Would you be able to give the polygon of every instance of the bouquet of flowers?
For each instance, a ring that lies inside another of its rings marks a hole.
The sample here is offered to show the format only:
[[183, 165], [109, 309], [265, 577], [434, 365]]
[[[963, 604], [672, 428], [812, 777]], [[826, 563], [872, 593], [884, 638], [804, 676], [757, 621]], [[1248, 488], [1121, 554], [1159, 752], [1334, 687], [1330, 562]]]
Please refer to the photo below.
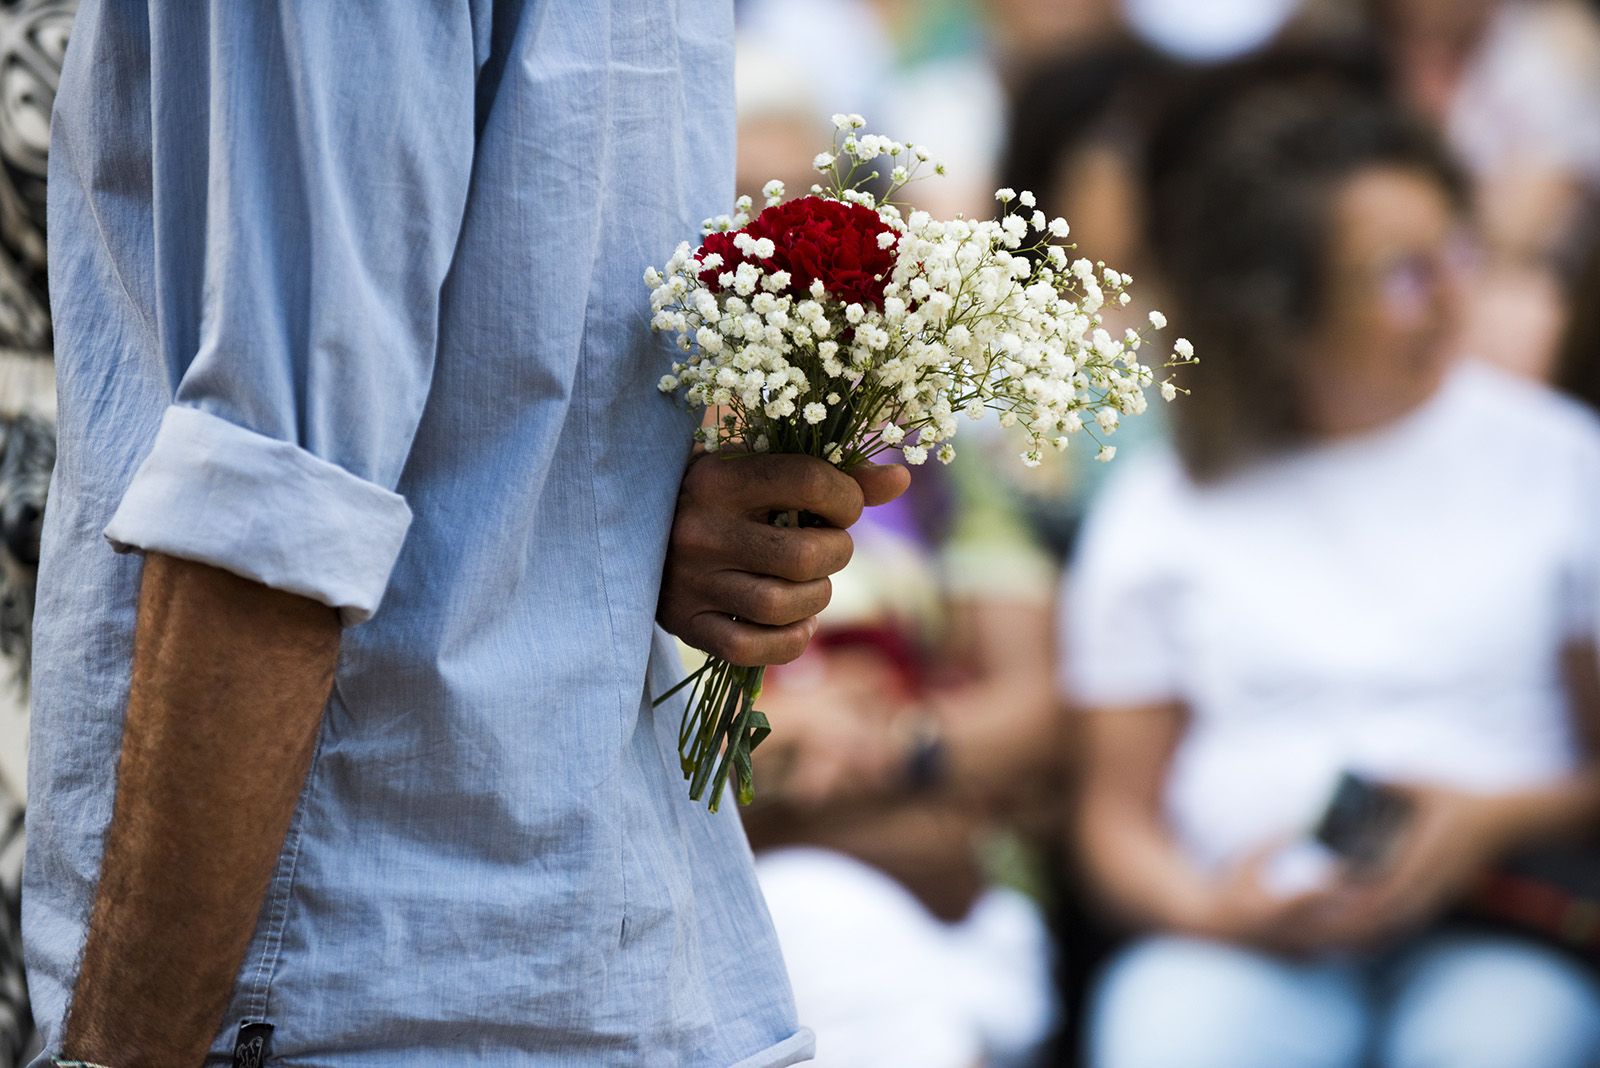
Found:
[[[674, 334], [682, 355], [658, 386], [711, 413], [696, 436], [703, 448], [806, 454], [847, 469], [894, 449], [910, 465], [953, 460], [959, 420], [997, 411], [1000, 424], [1020, 432], [1021, 462], [1031, 467], [1085, 435], [1105, 462], [1116, 448], [1104, 442], [1124, 417], [1143, 413], [1157, 371], [1139, 359], [1147, 338], [1134, 328], [1115, 336], [1103, 325], [1102, 308], [1130, 304], [1129, 275], [1069, 253], [1067, 222], [1045, 216], [1029, 192], [998, 189], [999, 220], [940, 220], [901, 206], [895, 197], [927, 170], [944, 173], [925, 148], [866, 133], [860, 115], [837, 115], [833, 147], [813, 160], [821, 179], [805, 196], [787, 200], [782, 182], [767, 183], [764, 209], [754, 216], [752, 198], [740, 197], [733, 214], [708, 220], [698, 249], [682, 242], [662, 269], [647, 270], [654, 329]], [[694, 801], [706, 795], [714, 812], [731, 773], [740, 803], [753, 799], [751, 754], [771, 729], [757, 708], [764, 670], [712, 658], [656, 703], [691, 687], [680, 735], [680, 759]], [[1193, 348], [1182, 338], [1159, 361], [1163, 369], [1194, 361]], [[1180, 391], [1169, 377], [1158, 388], [1168, 401]], [[804, 524], [806, 516], [774, 515], [778, 525]], [[1166, 325], [1160, 312], [1150, 311], [1147, 322], [1157, 331]]]

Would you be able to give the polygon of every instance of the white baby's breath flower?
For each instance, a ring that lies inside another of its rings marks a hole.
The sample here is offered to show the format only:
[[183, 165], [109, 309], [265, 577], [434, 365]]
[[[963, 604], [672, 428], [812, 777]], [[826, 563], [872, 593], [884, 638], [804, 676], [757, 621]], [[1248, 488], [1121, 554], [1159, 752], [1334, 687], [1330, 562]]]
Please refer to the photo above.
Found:
[[[1119, 321], [1114, 337], [1103, 308], [1128, 303], [1129, 276], [1113, 267], [1068, 255], [1066, 222], [1045, 217], [1031, 192], [995, 191], [1003, 210], [991, 219], [936, 219], [925, 211], [879, 204], [864, 183], [850, 188], [813, 186], [813, 194], [872, 209], [884, 223], [876, 242], [890, 261], [871, 297], [836, 297], [827, 271], [798, 290], [791, 275], [776, 269], [777, 242], [745, 230], [754, 205], [742, 198], [733, 215], [708, 219], [708, 230], [738, 231], [725, 247], [739, 250], [737, 267], [726, 266], [722, 256], [681, 245], [664, 267], [646, 272], [653, 328], [670, 334], [682, 353], [658, 385], [698, 406], [721, 405], [717, 421], [696, 434], [707, 444], [760, 443], [776, 451], [813, 450], [837, 465], [858, 463], [878, 449], [898, 449], [908, 463], [951, 460], [960, 415], [978, 419], [993, 408], [1001, 425], [1024, 435], [1022, 461], [1030, 466], [1066, 446], [1087, 420], [1102, 437], [1147, 408], [1146, 390], [1170, 399], [1183, 392], [1137, 359], [1143, 339]], [[840, 114], [835, 147], [812, 161], [838, 182], [841, 158], [859, 164], [887, 155], [890, 188], [915, 179], [931, 158], [926, 149], [866, 131], [860, 116]], [[851, 439], [819, 445], [815, 429], [832, 418]], [[1168, 364], [1192, 361], [1193, 347], [1180, 339]], [[787, 194], [780, 183], [769, 183], [761, 192], [770, 203]], [[1157, 330], [1166, 324], [1157, 311], [1148, 318]]]
[[1015, 191], [1008, 187], [1003, 187], [996, 190], [994, 195], [996, 200], [1003, 204], [1007, 203], [1016, 197]]
[[763, 195], [769, 206], [781, 202], [785, 193], [785, 184], [780, 180], [774, 179], [767, 182], [763, 188]]
[[1109, 462], [1113, 460], [1116, 454], [1117, 450], [1115, 446], [1105, 445], [1096, 454], [1095, 459], [1100, 462]]
[[1148, 314], [1148, 319], [1152, 326], [1158, 330], [1166, 328], [1167, 322], [1166, 317], [1158, 310], [1152, 309]]
[[1184, 359], [1188, 359], [1194, 357], [1194, 349], [1192, 343], [1186, 338], [1179, 338], [1175, 340], [1173, 347], [1175, 354]]

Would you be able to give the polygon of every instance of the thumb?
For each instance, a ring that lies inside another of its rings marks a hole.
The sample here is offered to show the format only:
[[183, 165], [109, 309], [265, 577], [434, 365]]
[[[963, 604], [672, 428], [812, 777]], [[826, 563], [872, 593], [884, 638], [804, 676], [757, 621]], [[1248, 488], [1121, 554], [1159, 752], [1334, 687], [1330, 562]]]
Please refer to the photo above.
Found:
[[870, 506], [885, 504], [899, 497], [910, 486], [911, 476], [909, 471], [904, 465], [863, 463], [845, 472], [857, 481], [861, 489], [865, 505]]

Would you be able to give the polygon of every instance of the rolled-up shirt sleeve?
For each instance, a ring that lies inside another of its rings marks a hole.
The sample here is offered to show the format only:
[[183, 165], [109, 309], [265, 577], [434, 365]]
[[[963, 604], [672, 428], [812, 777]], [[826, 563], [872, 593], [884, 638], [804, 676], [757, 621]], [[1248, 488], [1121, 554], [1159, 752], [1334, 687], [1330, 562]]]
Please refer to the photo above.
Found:
[[476, 63], [471, 13], [465, 4], [254, 0], [198, 5], [151, 18], [152, 181], [161, 344], [191, 346], [177, 354], [172, 404], [105, 531], [113, 546], [193, 559], [337, 607], [348, 624], [375, 613], [410, 524], [410, 511], [396, 490], [434, 375], [439, 302], [464, 214], [474, 152]]

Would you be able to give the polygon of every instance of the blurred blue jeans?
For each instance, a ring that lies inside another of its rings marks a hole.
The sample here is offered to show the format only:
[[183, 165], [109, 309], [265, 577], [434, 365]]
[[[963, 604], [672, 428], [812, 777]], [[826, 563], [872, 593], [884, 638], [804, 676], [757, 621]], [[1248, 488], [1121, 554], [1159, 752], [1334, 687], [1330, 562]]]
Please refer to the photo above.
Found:
[[1102, 975], [1090, 1009], [1090, 1068], [1600, 1068], [1600, 981], [1581, 965], [1551, 949], [1517, 938], [1475, 933], [1442, 933], [1422, 937], [1383, 955], [1286, 959], [1220, 943], [1161, 936], [1135, 943], [1114, 959]]

